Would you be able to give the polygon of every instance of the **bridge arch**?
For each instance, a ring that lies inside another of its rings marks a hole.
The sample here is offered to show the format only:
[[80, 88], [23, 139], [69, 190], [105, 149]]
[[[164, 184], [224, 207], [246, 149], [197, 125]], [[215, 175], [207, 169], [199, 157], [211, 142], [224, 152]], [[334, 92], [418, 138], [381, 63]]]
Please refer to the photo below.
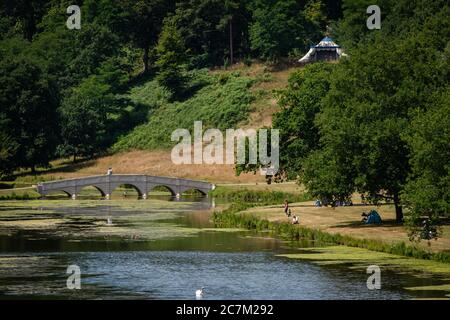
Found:
[[176, 196], [177, 194], [174, 189], [166, 185], [162, 185], [163, 184], [159, 185], [155, 185], [149, 188], [149, 193], [151, 192], [162, 191], [167, 190], [171, 195], [172, 196]]
[[198, 188], [189, 188], [191, 189], [186, 189], [182, 191], [182, 194], [186, 194], [196, 196], [198, 194], [200, 194], [202, 196], [206, 196], [207, 194], [208, 193]]
[[[90, 196], [95, 197], [101, 196], [99, 197], [105, 197], [106, 195], [106, 190], [104, 190], [101, 186], [93, 185], [83, 185], [85, 186], [81, 186], [77, 187], [76, 197], [80, 197], [78, 196], [87, 197], [85, 196], [92, 197]], [[88, 194], [89, 190], [95, 190], [95, 194]]]
[[69, 197], [72, 197], [73, 192], [62, 189], [56, 189], [48, 192], [44, 195], [42, 196], [47, 197], [53, 197], [62, 196], [60, 195], [64, 194]]
[[103, 197], [106, 195], [105, 189], [104, 191], [101, 187], [94, 185], [92, 186], [99, 191]]
[[[147, 194], [145, 189], [141, 186], [136, 185], [138, 184], [128, 183], [120, 183], [122, 184], [117, 184], [111, 187], [110, 191], [110, 195], [111, 195], [115, 192], [118, 193], [116, 192], [122, 191], [121, 197], [122, 196], [129, 196], [129, 193], [125, 194], [122, 192], [127, 192], [127, 189], [132, 189], [137, 192], [137, 197], [140, 198]], [[125, 189], [124, 191], [118, 189], [122, 188]]]

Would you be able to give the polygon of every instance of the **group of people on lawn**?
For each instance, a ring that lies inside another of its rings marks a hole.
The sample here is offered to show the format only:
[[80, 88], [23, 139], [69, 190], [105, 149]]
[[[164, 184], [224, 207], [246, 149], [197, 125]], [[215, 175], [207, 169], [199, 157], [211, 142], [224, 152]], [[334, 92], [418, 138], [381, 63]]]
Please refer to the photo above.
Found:
[[[376, 210], [371, 210], [367, 215], [364, 211], [362, 214], [362, 223], [369, 224], [381, 224], [382, 220], [380, 216]], [[287, 198], [284, 203], [284, 211], [285, 215], [289, 218], [292, 216], [292, 224], [299, 224], [299, 217], [291, 214], [291, 209], [289, 208], [289, 204]]]
[[[284, 212], [285, 214], [288, 218], [291, 217], [291, 209], [289, 208], [289, 204], [287, 198], [284, 203]], [[292, 224], [299, 224], [299, 220], [298, 216], [294, 215], [292, 217]]]

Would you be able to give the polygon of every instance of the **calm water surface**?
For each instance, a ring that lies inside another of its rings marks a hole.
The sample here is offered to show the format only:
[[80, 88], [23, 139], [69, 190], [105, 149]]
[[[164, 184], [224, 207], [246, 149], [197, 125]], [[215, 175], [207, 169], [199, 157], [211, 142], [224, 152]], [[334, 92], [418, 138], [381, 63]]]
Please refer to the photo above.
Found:
[[[197, 202], [170, 203], [170, 210], [148, 200], [148, 208], [135, 211], [125, 208], [101, 204], [82, 207], [64, 206], [50, 209], [39, 207], [2, 207], [1, 221], [10, 221], [18, 210], [28, 210], [24, 219], [37, 219], [33, 212], [49, 211], [44, 216], [48, 218], [56, 217], [67, 219], [62, 229], [68, 232], [57, 234], [48, 230], [10, 230], [6, 233], [4, 227], [0, 237], [0, 299], [32, 298], [93, 299], [103, 298], [122, 299], [195, 299], [195, 290], [205, 286], [205, 299], [405, 299], [431, 296], [430, 292], [406, 291], [404, 287], [436, 284], [436, 279], [424, 278], [408, 273], [382, 272], [382, 290], [368, 290], [366, 284], [368, 275], [362, 269], [352, 269], [347, 266], [319, 266], [310, 262], [281, 258], [277, 254], [298, 252], [298, 246], [311, 246], [311, 243], [288, 243], [248, 232], [213, 231], [209, 221], [209, 201], [204, 200]], [[146, 236], [97, 236], [85, 238], [80, 236], [88, 226], [92, 227], [98, 221], [103, 222], [109, 217], [113, 222], [112, 230], [119, 227], [125, 230], [137, 230]], [[78, 265], [82, 273], [82, 290], [70, 290], [66, 288], [67, 267], [73, 264]], [[165, 212], [171, 213], [170, 218], [150, 219]], [[140, 215], [151, 218], [140, 219]], [[158, 234], [157, 238], [152, 238], [152, 234]]]

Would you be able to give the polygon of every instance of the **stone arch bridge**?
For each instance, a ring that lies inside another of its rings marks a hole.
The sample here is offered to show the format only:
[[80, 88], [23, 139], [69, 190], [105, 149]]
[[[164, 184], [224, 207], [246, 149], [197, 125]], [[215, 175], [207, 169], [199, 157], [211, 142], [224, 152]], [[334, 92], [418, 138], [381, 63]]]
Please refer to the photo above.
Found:
[[154, 188], [158, 186], [164, 186], [175, 196], [179, 197], [185, 191], [193, 189], [198, 191], [205, 195], [210, 191], [215, 189], [215, 185], [207, 182], [186, 179], [132, 174], [113, 174], [107, 175], [92, 176], [70, 179], [39, 183], [37, 186], [37, 192], [44, 196], [55, 191], [62, 191], [69, 195], [72, 199], [76, 199], [77, 195], [84, 187], [91, 186], [95, 187], [107, 199], [109, 199], [114, 189], [121, 185], [127, 184], [133, 186], [137, 191], [141, 198], [146, 199], [149, 192]]

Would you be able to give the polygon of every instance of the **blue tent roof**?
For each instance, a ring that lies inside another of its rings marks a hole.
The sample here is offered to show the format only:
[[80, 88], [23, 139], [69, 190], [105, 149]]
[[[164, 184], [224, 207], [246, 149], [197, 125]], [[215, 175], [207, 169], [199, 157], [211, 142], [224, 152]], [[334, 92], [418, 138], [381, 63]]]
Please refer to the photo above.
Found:
[[335, 43], [330, 37], [326, 36], [317, 44], [313, 46], [309, 47], [312, 48], [325, 49], [329, 49], [340, 48], [340, 46]]

